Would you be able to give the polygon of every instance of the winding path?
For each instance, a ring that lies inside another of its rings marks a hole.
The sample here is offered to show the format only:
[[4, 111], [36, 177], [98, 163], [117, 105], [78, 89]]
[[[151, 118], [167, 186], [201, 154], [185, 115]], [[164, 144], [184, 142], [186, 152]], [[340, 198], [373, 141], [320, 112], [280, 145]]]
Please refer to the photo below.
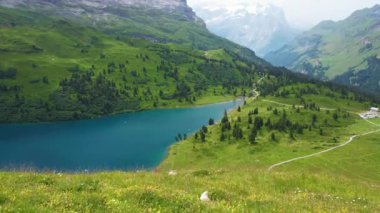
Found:
[[[337, 146], [312, 154], [304, 156], [298, 157], [288, 160], [275, 164], [274, 164], [268, 168], [268, 171], [270, 171], [277, 167], [296, 161], [304, 159], [309, 158], [323, 154], [345, 146], [349, 144], [354, 141], [355, 138], [364, 136], [380, 132], [380, 129], [376, 130], [358, 135], [351, 136], [348, 141], [345, 142]], [[265, 100], [263, 101], [274, 103], [281, 105], [288, 106], [293, 106], [291, 105], [273, 101]], [[373, 125], [380, 127], [380, 124], [373, 123], [373, 122], [366, 119], [364, 119], [364, 120]], [[336, 109], [322, 108], [320, 109], [325, 110], [334, 110]], [[304, 106], [299, 106], [302, 107]], [[356, 114], [358, 113], [353, 113]]]
[[359, 135], [357, 135], [350, 137], [350, 139], [344, 143], [326, 150], [312, 154], [300, 157], [295, 158], [285, 161], [278, 163], [273, 165], [268, 168], [268, 171], [270, 171], [275, 168], [285, 164], [291, 163], [291, 162], [300, 160], [316, 156], [321, 154], [326, 153], [347, 145], [354, 141], [355, 138], [368, 135], [375, 133], [380, 132], [380, 128], [379, 130], [377, 130], [366, 133]]
[[[274, 101], [268, 100], [264, 100], [262, 101], [272, 103], [284, 106], [293, 107], [293, 105], [282, 103]], [[323, 110], [334, 111], [337, 109], [329, 108], [325, 108], [323, 107], [319, 109]], [[304, 108], [304, 106], [300, 105], [294, 105], [295, 107]], [[355, 114], [357, 114], [356, 112]]]

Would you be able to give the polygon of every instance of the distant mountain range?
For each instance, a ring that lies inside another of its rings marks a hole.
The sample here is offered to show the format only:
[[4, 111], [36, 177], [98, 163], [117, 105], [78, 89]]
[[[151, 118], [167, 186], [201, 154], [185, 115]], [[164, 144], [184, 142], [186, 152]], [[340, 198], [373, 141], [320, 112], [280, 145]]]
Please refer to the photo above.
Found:
[[310, 75], [317, 78], [325, 80], [331, 80], [343, 84], [356, 87], [365, 91], [378, 95], [380, 92], [380, 4], [376, 6], [354, 12], [351, 16], [344, 20], [336, 22], [330, 21], [325, 21], [308, 31], [299, 36], [291, 42], [281, 48], [266, 55], [265, 59], [277, 66], [284, 66], [294, 71]]
[[194, 6], [194, 9], [199, 16], [204, 19], [208, 28], [211, 32], [254, 50], [259, 56], [263, 56], [271, 51], [277, 50], [295, 37], [298, 32], [290, 27], [281, 8], [269, 4], [255, 3], [250, 3], [246, 5], [243, 4], [238, 7], [231, 8], [202, 5]]

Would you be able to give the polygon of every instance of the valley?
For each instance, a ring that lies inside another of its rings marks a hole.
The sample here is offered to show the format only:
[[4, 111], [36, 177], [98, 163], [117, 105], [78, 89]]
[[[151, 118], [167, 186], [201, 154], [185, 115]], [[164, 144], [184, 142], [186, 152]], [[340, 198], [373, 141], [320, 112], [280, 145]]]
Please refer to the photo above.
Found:
[[379, 66], [379, 26], [380, 5], [375, 6], [356, 11], [352, 15], [341, 21], [324, 21], [316, 26], [300, 35], [292, 41], [277, 50], [267, 54], [264, 58], [276, 66], [284, 66], [296, 72], [300, 72], [321, 80], [330, 80], [343, 85], [347, 85], [377, 96], [380, 89], [379, 84], [380, 79]]
[[[339, 22], [324, 22], [299, 36], [291, 43], [267, 55], [268, 62], [257, 56], [253, 50], [213, 34], [207, 29], [210, 20], [203, 21], [187, 4], [187, 0], [156, 0], [152, 1], [122, 0], [0, 0], [0, 212], [380, 212], [380, 169], [380, 118], [376, 118], [379, 104], [378, 89], [377, 21], [379, 6], [355, 12], [350, 18]], [[267, 52], [276, 32], [292, 36], [281, 8], [243, 8], [239, 5], [208, 15], [226, 19], [217, 26], [231, 31], [236, 41], [252, 42], [262, 55]], [[251, 21], [246, 23], [246, 37], [226, 22], [238, 26], [246, 19]], [[233, 10], [232, 18], [222, 15]], [[265, 20], [273, 20], [272, 24], [267, 26]], [[288, 37], [279, 39], [282, 44]]]
[[[369, 122], [378, 123], [378, 119], [367, 122], [349, 111], [357, 113], [367, 110], [369, 103], [352, 101], [351, 94], [345, 97], [325, 87], [303, 84], [292, 84], [278, 89], [270, 95], [247, 99], [246, 104], [228, 114], [227, 118], [207, 128], [204, 139], [200, 130], [193, 136], [172, 146], [167, 157], [158, 168], [151, 171], [121, 172], [103, 172], [82, 174], [40, 173], [28, 172], [0, 173], [0, 184], [2, 203], [1, 210], [23, 209], [30, 208], [34, 211], [50, 209], [56, 211], [74, 210], [79, 211], [104, 211], [111, 210], [121, 212], [131, 209], [144, 211], [148, 208], [152, 211], [219, 211], [224, 212], [249, 210], [256, 211], [280, 211], [285, 207], [300, 211], [308, 211], [317, 210], [323, 212], [339, 211], [372, 212], [379, 210], [378, 197], [379, 176], [376, 168], [379, 161], [376, 154], [380, 148], [377, 140], [379, 127]], [[352, 135], [362, 135], [350, 143], [332, 151], [279, 166], [269, 171], [270, 166], [286, 160], [319, 152], [344, 144]], [[203, 203], [198, 200], [200, 193], [207, 190], [210, 194], [211, 203]], [[289, 91], [286, 99], [275, 94], [284, 90]], [[292, 123], [282, 130], [281, 122]], [[173, 170], [177, 174], [169, 177], [168, 173]], [[45, 200], [44, 204], [38, 204], [38, 199]], [[300, 97], [297, 91], [305, 91]], [[363, 135], [373, 130], [373, 134]], [[16, 194], [15, 200], [9, 197]], [[329, 93], [329, 97], [321, 95]], [[226, 123], [230, 123], [231, 131]], [[264, 122], [261, 127], [261, 118]]]

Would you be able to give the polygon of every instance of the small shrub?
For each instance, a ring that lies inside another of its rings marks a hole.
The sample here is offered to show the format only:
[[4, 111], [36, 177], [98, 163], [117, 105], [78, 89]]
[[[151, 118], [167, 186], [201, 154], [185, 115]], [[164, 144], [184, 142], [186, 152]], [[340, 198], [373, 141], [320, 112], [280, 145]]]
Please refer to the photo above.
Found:
[[229, 201], [231, 200], [231, 196], [227, 193], [225, 191], [219, 190], [215, 190], [210, 193], [210, 199], [213, 201]]
[[44, 178], [38, 182], [44, 185], [49, 186], [53, 185], [54, 183], [53, 179], [49, 178], [50, 177], [46, 177]]
[[192, 173], [194, 175], [192, 176], [203, 177], [211, 175], [210, 174], [210, 172], [206, 170], [200, 170], [196, 171]]
[[8, 198], [4, 195], [0, 194], [0, 205], [2, 205], [6, 203], [7, 201], [8, 203]]

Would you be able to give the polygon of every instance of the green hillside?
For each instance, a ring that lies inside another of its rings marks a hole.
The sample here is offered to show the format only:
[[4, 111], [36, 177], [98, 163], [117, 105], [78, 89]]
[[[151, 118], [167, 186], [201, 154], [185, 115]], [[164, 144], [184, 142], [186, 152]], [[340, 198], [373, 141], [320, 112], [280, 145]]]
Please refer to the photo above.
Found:
[[293, 42], [277, 51], [268, 54], [265, 58], [274, 65], [285, 66], [297, 72], [301, 72], [320, 79], [327, 80], [334, 80], [339, 83], [359, 88], [367, 92], [375, 94], [380, 88], [380, 73], [378, 67], [380, 63], [378, 59], [380, 55], [380, 30], [378, 21], [380, 17], [380, 6], [377, 5], [371, 8], [361, 10], [354, 13], [346, 19], [338, 22], [325, 21], [298, 37]]
[[[151, 108], [203, 104], [231, 99], [246, 92], [258, 70], [264, 71], [268, 64], [255, 56], [253, 52], [211, 34], [207, 30], [201, 23], [186, 19], [175, 13], [168, 13], [158, 10], [149, 10], [134, 8], [119, 8], [116, 12], [109, 9], [109, 13], [113, 12], [114, 19], [100, 20], [95, 27], [90, 26], [86, 17], [75, 17], [68, 18], [58, 15], [45, 16], [54, 12], [56, 8], [41, 12], [4, 8], [0, 8], [0, 103], [0, 122], [27, 122], [76, 119], [128, 111], [133, 111]], [[209, 56], [209, 50], [221, 53], [217, 57]]]
[[[221, 121], [204, 118], [211, 125], [202, 127], [192, 135], [172, 146], [166, 159], [154, 170], [63, 173], [51, 171], [0, 171], [0, 212], [290, 212], [380, 212], [379, 142], [380, 119], [362, 120], [358, 114], [378, 105], [375, 100], [345, 87], [310, 79], [298, 73], [292, 73], [286, 69], [273, 67], [249, 50], [209, 33], [201, 20], [182, 11], [167, 11], [137, 7], [93, 7], [78, 0], [78, 7], [64, 5], [71, 1], [32, 0], [29, 4], [13, 8], [0, 7], [0, 122], [39, 122], [89, 118], [116, 113], [164, 107], [177, 107], [218, 102], [239, 96], [245, 99], [244, 105], [225, 114]], [[377, 73], [376, 58], [361, 69]], [[200, 202], [200, 194], [209, 191], [210, 202]], [[375, 51], [377, 43], [373, 42], [364, 51]], [[21, 2], [0, 0], [0, 5]], [[319, 26], [324, 30], [326, 23]], [[326, 72], [322, 77], [331, 75]]]
[[[119, 212], [143, 211], [148, 212], [240, 212], [244, 211], [257, 212], [286, 212], [290, 209], [296, 212], [376, 212], [380, 210], [378, 160], [377, 154], [380, 150], [377, 139], [380, 133], [380, 127], [369, 122], [380, 124], [378, 120], [367, 122], [361, 119], [354, 113], [367, 110], [369, 103], [353, 101], [354, 94], [311, 84], [295, 83], [282, 86], [262, 96], [247, 99], [245, 105], [227, 115], [221, 122], [205, 128], [185, 141], [179, 142], [172, 147], [166, 160], [155, 171], [113, 172], [86, 174], [37, 173], [31, 172], [0, 172], [0, 211], [7, 212], [17, 211], [48, 212], [104, 212], [108, 211]], [[272, 165], [297, 157], [304, 156], [339, 146], [348, 140], [352, 135], [360, 135], [349, 144], [329, 152], [276, 167], [268, 171]], [[259, 89], [267, 84], [281, 82], [278, 78], [270, 76], [257, 83]], [[201, 202], [198, 197], [205, 191], [209, 191], [210, 202]], [[176, 176], [167, 175], [170, 170], [178, 171]]]

